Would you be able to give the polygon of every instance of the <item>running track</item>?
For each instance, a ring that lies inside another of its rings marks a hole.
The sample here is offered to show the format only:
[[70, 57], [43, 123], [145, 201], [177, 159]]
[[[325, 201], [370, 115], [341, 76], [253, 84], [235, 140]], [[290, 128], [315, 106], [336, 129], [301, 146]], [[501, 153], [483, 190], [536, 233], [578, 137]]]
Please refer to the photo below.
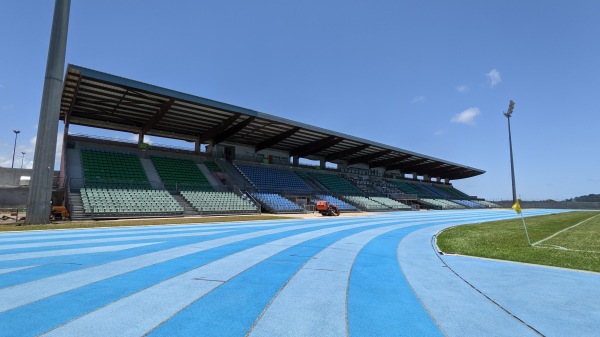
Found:
[[[425, 336], [595, 336], [600, 330], [600, 279], [599, 274], [456, 256], [439, 256], [432, 247], [432, 237], [441, 229], [455, 225], [513, 218], [517, 215], [508, 210], [473, 210], [387, 213], [375, 216], [189, 225], [156, 226], [8, 233], [0, 234], [0, 336], [7, 336]], [[527, 210], [526, 216], [557, 212], [548, 210]]]

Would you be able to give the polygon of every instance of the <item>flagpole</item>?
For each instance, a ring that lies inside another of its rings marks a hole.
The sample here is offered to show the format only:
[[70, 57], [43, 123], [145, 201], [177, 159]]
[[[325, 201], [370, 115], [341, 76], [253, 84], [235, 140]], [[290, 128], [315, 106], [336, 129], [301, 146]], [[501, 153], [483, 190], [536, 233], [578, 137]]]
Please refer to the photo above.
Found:
[[528, 245], [531, 246], [532, 246], [528, 233], [528, 232], [524, 219], [522, 212], [520, 213], [522, 221], [525, 231], [527, 239]]

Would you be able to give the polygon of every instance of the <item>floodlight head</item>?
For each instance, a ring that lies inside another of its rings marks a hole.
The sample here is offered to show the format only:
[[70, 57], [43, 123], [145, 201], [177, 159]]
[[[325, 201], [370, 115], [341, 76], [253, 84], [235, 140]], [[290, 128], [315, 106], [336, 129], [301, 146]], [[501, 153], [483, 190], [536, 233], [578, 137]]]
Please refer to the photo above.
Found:
[[21, 132], [18, 130], [13, 130], [13, 131], [15, 134], [19, 134]]
[[514, 108], [515, 102], [512, 100], [510, 100], [509, 103], [508, 111], [504, 113], [503, 114], [508, 118], [510, 118], [512, 115]]

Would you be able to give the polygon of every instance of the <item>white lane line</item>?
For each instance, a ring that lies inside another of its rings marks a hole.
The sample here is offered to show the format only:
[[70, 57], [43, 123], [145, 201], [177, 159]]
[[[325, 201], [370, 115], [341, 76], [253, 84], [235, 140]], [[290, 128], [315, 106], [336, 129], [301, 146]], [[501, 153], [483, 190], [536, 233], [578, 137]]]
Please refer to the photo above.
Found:
[[8, 254], [0, 255], [0, 261], [10, 261], [27, 259], [47, 257], [67, 256], [81, 254], [90, 254], [107, 252], [111, 252], [134, 248], [156, 244], [161, 242], [148, 242], [145, 243], [122, 245], [101, 246], [88, 248], [66, 249], [34, 252], [22, 253]]
[[[114, 302], [89, 314], [83, 316], [44, 335], [45, 336], [104, 336], [117, 334], [121, 336], [140, 336], [147, 333], [217, 287], [244, 271], [278, 253], [293, 246], [318, 237], [348, 229], [388, 223], [392, 222], [397, 223], [397, 219], [383, 222], [375, 221], [316, 230], [283, 238], [238, 252], [150, 287], [123, 299]], [[98, 324], [98, 322], [110, 322], [110, 324]]]
[[10, 268], [6, 268], [0, 269], [0, 274], [4, 274], [16, 271], [23, 270], [31, 268], [37, 267], [40, 265], [33, 265], [29, 266], [17, 267]]
[[564, 232], [580, 225], [596, 217], [600, 216], [600, 214], [597, 214], [572, 226], [571, 226], [559, 231], [548, 237], [533, 243], [532, 246], [535, 246], [552, 238]]
[[[185, 225], [172, 225], [169, 227], [164, 227], [148, 228], [147, 226], [131, 228], [132, 227], [108, 228], [102, 228], [86, 229], [83, 233], [77, 232], [73, 233], [65, 231], [48, 231], [32, 233], [29, 232], [25, 233], [21, 232], [15, 233], [4, 233], [0, 234], [0, 243], [5, 242], [11, 243], [17, 241], [60, 240], [71, 238], [85, 238], [133, 235], [161, 233], [169, 233], [212, 230], [235, 229], [245, 229], [248, 227], [255, 227], [259, 228], [280, 226], [290, 224], [293, 222], [285, 223], [276, 222], [278, 223], [264, 223], [252, 225], [240, 224], [230, 224], [224, 223], [223, 225], [207, 224], [211, 226]], [[299, 223], [296, 219], [293, 223]]]
[[407, 225], [393, 225], [365, 231], [348, 237], [339, 241], [323, 250], [307, 263], [285, 286], [263, 313], [248, 336], [330, 336], [334, 337], [347, 336], [346, 310], [347, 290], [351, 268], [360, 250], [370, 241], [378, 236]]
[[4, 245], [0, 245], [0, 250], [34, 248], [60, 246], [84, 244], [105, 243], [128, 241], [147, 240], [159, 240], [173, 238], [201, 236], [205, 236], [229, 232], [231, 231], [205, 231], [203, 232], [184, 233], [172, 234], [144, 235], [140, 236], [131, 236], [112, 238], [89, 239], [81, 240], [77, 240], [51, 241], [31, 243]]
[[324, 225], [320, 223], [314, 224], [310, 224], [291, 226], [241, 234], [182, 246], [132, 257], [95, 266], [17, 285], [0, 289], [0, 311], [2, 312], [42, 299], [96, 282], [156, 264], [199, 252], [248, 239], [300, 229], [304, 229]]

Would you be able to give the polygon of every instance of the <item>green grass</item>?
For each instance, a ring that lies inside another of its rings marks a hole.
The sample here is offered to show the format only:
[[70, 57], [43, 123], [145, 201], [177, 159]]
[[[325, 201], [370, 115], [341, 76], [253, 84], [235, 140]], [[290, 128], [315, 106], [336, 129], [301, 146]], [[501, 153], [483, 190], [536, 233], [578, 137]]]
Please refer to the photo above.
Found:
[[13, 223], [0, 225], [0, 232], [7, 231], [17, 231], [37, 230], [60, 229], [88, 228], [103, 227], [134, 226], [174, 224], [182, 224], [215, 223], [222, 222], [245, 221], [270, 220], [274, 220], [297, 219], [290, 217], [267, 215], [246, 215], [244, 216], [221, 216], [194, 218], [172, 218], [150, 219], [137, 219], [117, 220], [95, 221], [75, 221], [55, 222], [45, 225], [26, 225]]
[[521, 219], [499, 221], [454, 227], [440, 233], [437, 238], [437, 244], [442, 252], [505, 260], [600, 272], [600, 212], [570, 212], [558, 214], [525, 218], [531, 241], [533, 243], [548, 237], [559, 231], [589, 219], [583, 223], [533, 247], [528, 246]]

